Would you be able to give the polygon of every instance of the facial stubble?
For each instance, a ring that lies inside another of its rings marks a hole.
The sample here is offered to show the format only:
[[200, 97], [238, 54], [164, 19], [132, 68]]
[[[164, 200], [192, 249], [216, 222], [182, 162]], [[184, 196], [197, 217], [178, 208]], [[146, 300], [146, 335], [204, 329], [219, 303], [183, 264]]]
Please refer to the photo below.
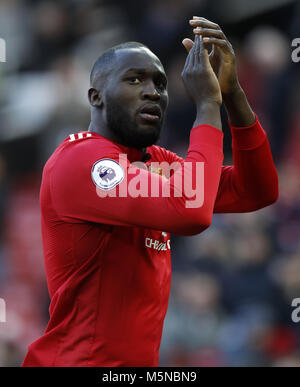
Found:
[[122, 145], [139, 149], [145, 148], [154, 144], [158, 141], [160, 134], [161, 126], [161, 122], [156, 125], [145, 125], [143, 127], [137, 123], [138, 115], [130, 116], [129, 111], [123, 106], [117, 103], [109, 96], [107, 96], [106, 116], [108, 128], [119, 138]]

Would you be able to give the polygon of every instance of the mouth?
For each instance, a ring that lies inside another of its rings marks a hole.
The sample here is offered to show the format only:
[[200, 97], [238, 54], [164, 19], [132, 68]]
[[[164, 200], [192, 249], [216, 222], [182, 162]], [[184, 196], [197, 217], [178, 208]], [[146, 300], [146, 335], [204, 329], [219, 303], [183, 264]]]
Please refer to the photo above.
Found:
[[162, 116], [162, 112], [160, 107], [157, 105], [148, 104], [144, 106], [143, 106], [138, 113], [141, 118], [145, 121], [153, 123], [157, 123], [160, 122]]

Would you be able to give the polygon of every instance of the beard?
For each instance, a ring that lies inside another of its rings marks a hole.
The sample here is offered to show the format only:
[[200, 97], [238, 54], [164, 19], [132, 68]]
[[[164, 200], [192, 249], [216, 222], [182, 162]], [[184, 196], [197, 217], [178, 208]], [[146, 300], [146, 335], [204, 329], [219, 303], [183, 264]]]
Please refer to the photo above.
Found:
[[158, 141], [160, 134], [161, 127], [162, 123], [161, 122], [156, 125], [147, 125], [147, 127], [141, 128], [136, 121], [136, 118], [130, 116], [127, 109], [117, 103], [107, 96], [107, 103], [106, 116], [108, 128], [116, 135], [120, 144], [128, 147], [132, 147], [138, 149], [145, 148], [154, 144]]

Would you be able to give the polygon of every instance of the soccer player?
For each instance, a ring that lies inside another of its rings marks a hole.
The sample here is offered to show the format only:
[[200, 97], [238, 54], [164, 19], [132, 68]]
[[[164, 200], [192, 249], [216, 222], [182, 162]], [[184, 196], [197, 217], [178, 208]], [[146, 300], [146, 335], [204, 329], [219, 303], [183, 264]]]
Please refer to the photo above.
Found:
[[[98, 58], [91, 73], [91, 87], [88, 94], [91, 107], [91, 123], [88, 131], [70, 135], [56, 150], [45, 165], [40, 194], [43, 242], [48, 287], [51, 299], [49, 323], [43, 336], [30, 345], [23, 366], [157, 366], [159, 362], [159, 348], [169, 295], [171, 274], [170, 251], [170, 233], [193, 235], [201, 232], [211, 225], [213, 212], [244, 212], [257, 210], [274, 202], [278, 194], [278, 181], [267, 138], [256, 116], [252, 111], [238, 82], [233, 49], [218, 25], [198, 17], [190, 23], [196, 28], [194, 42], [188, 39], [182, 41], [188, 51], [182, 77], [187, 92], [198, 110], [191, 133], [189, 148], [185, 161], [173, 153], [154, 144], [158, 139], [168, 101], [166, 74], [160, 60], [144, 45], [132, 42], [114, 47]], [[178, 195], [178, 180], [187, 178], [198, 179], [197, 163], [204, 165], [203, 182], [197, 189], [203, 190], [203, 200], [199, 206], [187, 206], [191, 197], [184, 192]], [[222, 133], [220, 111], [222, 99], [226, 106], [231, 127], [234, 166], [222, 166]], [[138, 176], [139, 186], [158, 187], [157, 195], [132, 195], [128, 190]], [[176, 161], [182, 168], [175, 169], [169, 177], [162, 176], [159, 170], [151, 169], [152, 162], [164, 162], [171, 164]], [[209, 56], [205, 42], [214, 44], [214, 52]], [[144, 161], [147, 168], [138, 168], [132, 163]], [[166, 187], [170, 189], [169, 197], [163, 194]]]

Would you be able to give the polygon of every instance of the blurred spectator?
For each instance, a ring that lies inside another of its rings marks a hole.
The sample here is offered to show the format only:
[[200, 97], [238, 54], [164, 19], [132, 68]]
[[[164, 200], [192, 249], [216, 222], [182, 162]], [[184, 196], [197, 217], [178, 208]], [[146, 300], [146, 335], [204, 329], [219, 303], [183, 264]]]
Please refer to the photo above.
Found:
[[[253, 0], [251, 7], [252, 18], [247, 18], [247, 7], [235, 11], [231, 2], [163, 0], [155, 1], [55, 0], [1, 0], [0, 5], [1, 38], [7, 41], [7, 63], [0, 63], [0, 295], [5, 300], [7, 307], [7, 323], [0, 323], [0, 366], [16, 366], [21, 363], [28, 344], [41, 335], [46, 326], [49, 304], [43, 263], [38, 196], [42, 167], [57, 145], [70, 134], [88, 129], [90, 112], [87, 97], [91, 65], [106, 48], [131, 39], [146, 44], [160, 57], [168, 75], [170, 100], [168, 113], [160, 144], [185, 157], [189, 133], [194, 121], [194, 108], [186, 96], [180, 75], [187, 55], [181, 43], [183, 38], [193, 36], [187, 21], [194, 15], [211, 18], [218, 23], [226, 22], [224, 30], [232, 42], [236, 53], [241, 83], [253, 108], [262, 122], [270, 138], [279, 173], [280, 197], [275, 205], [256, 213], [216, 215], [210, 228], [198, 237], [172, 237], [173, 280], [168, 312], [166, 318], [161, 346], [161, 366], [300, 366], [300, 325], [291, 321], [291, 300], [300, 296], [300, 166], [299, 65], [291, 62], [291, 39], [299, 36], [300, 5], [294, 2], [264, 14], [254, 13], [259, 1]], [[225, 163], [230, 163], [231, 155], [227, 116], [223, 110]], [[281, 15], [290, 15], [290, 21], [282, 20]]]

